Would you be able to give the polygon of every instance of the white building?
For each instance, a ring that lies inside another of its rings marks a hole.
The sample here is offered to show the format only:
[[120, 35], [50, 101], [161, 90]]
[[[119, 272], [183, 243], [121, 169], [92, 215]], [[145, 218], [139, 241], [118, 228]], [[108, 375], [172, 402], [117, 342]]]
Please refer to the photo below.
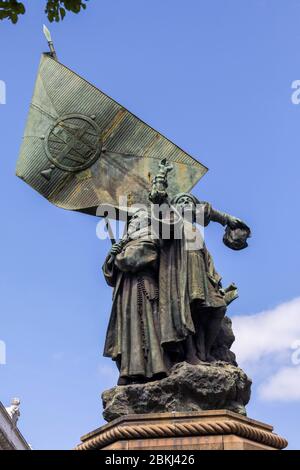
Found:
[[19, 408], [20, 402], [18, 399], [13, 399], [10, 407], [5, 408], [0, 401], [0, 450], [31, 450], [30, 446], [22, 435], [17, 426], [17, 421], [20, 414]]

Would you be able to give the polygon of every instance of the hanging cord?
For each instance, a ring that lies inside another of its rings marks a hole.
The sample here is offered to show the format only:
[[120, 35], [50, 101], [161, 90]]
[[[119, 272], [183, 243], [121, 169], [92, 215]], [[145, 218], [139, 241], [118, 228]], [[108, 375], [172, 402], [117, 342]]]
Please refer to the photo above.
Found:
[[145, 327], [143, 315], [143, 295], [151, 304], [158, 300], [159, 294], [158, 286], [155, 286], [154, 296], [150, 295], [145, 286], [145, 282], [143, 277], [139, 275], [137, 283], [137, 297], [138, 313], [141, 327], [142, 347], [145, 361], [147, 361], [149, 354], [149, 349], [147, 344], [147, 340], [145, 331]]

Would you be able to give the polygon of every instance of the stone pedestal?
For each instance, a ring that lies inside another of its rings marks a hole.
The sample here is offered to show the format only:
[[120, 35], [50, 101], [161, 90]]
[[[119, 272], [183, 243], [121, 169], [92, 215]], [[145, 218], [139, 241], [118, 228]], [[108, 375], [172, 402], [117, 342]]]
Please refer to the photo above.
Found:
[[287, 441], [273, 432], [272, 426], [248, 418], [227, 410], [218, 410], [215, 411], [156, 413], [137, 415], [129, 415], [118, 418], [88, 434], [82, 437], [82, 443], [77, 446], [76, 450], [155, 450], [159, 451], [166, 450], [271, 450], [282, 449], [287, 446]]

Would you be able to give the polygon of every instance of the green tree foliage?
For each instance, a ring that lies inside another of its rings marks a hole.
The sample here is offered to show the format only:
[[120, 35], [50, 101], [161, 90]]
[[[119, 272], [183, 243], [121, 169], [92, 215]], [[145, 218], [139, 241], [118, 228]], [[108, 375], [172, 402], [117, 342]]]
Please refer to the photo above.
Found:
[[[86, 4], [84, 3], [89, 0], [47, 0], [45, 7], [45, 12], [50, 22], [63, 20], [68, 10], [74, 13], [79, 13], [82, 9], [86, 9]], [[19, 16], [25, 14], [26, 10], [24, 3], [16, 0], [0, 0], [0, 20], [7, 19], [13, 23], [17, 23]]]

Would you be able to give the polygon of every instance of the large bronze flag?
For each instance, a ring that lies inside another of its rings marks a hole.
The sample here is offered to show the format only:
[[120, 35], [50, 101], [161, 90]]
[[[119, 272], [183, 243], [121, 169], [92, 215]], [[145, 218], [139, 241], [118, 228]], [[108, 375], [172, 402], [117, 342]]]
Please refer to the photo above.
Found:
[[159, 161], [164, 158], [173, 163], [174, 169], [171, 176], [168, 191], [170, 195], [183, 191], [189, 191], [206, 172], [207, 168], [116, 102], [48, 54], [43, 54], [41, 60], [29, 114], [17, 167], [17, 175], [52, 203], [65, 209], [74, 210], [96, 214], [96, 208], [104, 203], [118, 207], [119, 196], [127, 196], [131, 204], [147, 202], [152, 176], [156, 174]]

